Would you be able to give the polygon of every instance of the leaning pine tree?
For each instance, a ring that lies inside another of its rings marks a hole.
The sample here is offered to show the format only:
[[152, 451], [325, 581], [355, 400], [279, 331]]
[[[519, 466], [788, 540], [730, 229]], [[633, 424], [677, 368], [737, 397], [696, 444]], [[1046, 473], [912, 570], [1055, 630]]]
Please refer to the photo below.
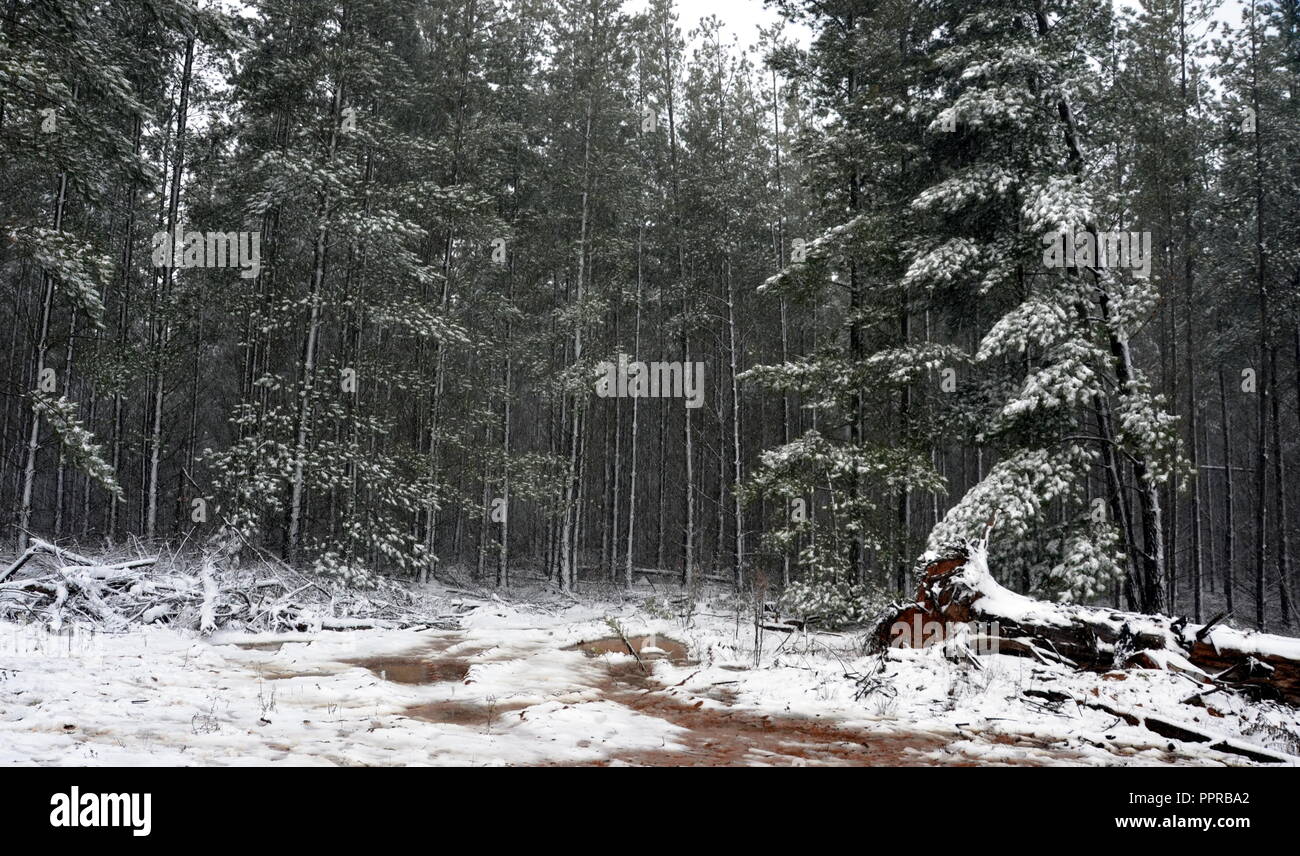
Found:
[[998, 532], [990, 564], [998, 573], [1064, 599], [1092, 598], [1121, 578], [1130, 607], [1159, 611], [1164, 563], [1159, 485], [1170, 478], [1177, 456], [1174, 422], [1135, 365], [1129, 340], [1155, 302], [1158, 284], [1134, 269], [1144, 245], [1135, 237], [1127, 260], [1102, 238], [1124, 229], [1125, 205], [1108, 195], [1104, 163], [1090, 152], [1105, 142], [1104, 82], [1087, 57], [1103, 54], [1113, 26], [1110, 1], [976, 0], [946, 5], [948, 19], [938, 32], [939, 103], [928, 129], [938, 164], [937, 180], [914, 199], [911, 207], [925, 217], [926, 233], [905, 277], [913, 286], [962, 283], [985, 317], [994, 317], [973, 355], [976, 366], [1001, 378], [1006, 400], [985, 426], [983, 440], [997, 451], [998, 461], [930, 533], [931, 547], [976, 536], [995, 518]]

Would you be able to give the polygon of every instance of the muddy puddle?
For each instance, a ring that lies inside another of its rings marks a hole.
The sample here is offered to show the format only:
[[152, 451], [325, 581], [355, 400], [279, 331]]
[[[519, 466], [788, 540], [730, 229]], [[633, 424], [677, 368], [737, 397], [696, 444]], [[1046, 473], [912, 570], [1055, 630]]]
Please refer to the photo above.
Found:
[[523, 703], [489, 703], [478, 701], [445, 700], [408, 707], [402, 714], [408, 717], [431, 722], [478, 728], [482, 730], [490, 730], [508, 719], [515, 720], [526, 717], [526, 710], [530, 705]]
[[[472, 664], [469, 658], [481, 652], [482, 648], [449, 655], [444, 653], [459, 641], [456, 637], [446, 637], [433, 640], [427, 645], [413, 651], [339, 660], [345, 666], [360, 666], [381, 680], [399, 684], [420, 685], [466, 681]], [[336, 673], [335, 669], [315, 669], [305, 670], [275, 661], [255, 663], [254, 667], [261, 677], [275, 680], [295, 678], [330, 677]], [[285, 641], [273, 642], [232, 642], [224, 643], [244, 650], [279, 653]]]
[[445, 653], [459, 641], [454, 635], [433, 640], [429, 645], [416, 650], [403, 653], [352, 659], [342, 661], [350, 665], [363, 667], [382, 680], [403, 684], [418, 685], [466, 681], [472, 664], [468, 658], [481, 653], [483, 649], [459, 652], [453, 655]]
[[599, 656], [607, 654], [628, 654], [634, 651], [641, 660], [651, 660], [664, 659], [677, 664], [689, 663], [688, 650], [683, 643], [665, 636], [653, 634], [627, 637], [609, 637], [578, 643], [569, 650], [580, 650], [590, 656]]
[[428, 659], [422, 654], [402, 656], [388, 656], [346, 661], [351, 665], [362, 666], [381, 679], [389, 682], [415, 685], [463, 681], [468, 675], [471, 664], [466, 660], [458, 658]]

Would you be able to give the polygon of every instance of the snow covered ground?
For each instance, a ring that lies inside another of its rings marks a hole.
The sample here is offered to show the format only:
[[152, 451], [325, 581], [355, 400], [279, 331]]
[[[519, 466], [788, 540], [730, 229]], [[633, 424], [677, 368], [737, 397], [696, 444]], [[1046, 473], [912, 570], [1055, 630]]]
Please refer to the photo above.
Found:
[[[36, 627], [0, 623], [0, 763], [7, 765], [519, 765], [598, 764], [798, 765], [810, 764], [1249, 765], [1252, 761], [1198, 744], [1173, 741], [1063, 697], [1100, 699], [1115, 708], [1152, 713], [1291, 756], [1283, 763], [1299, 765], [1300, 711], [1211, 692], [1199, 704], [1185, 703], [1199, 688], [1175, 672], [1133, 669], [1099, 677], [1000, 654], [954, 662], [939, 647], [864, 656], [861, 635], [764, 633], [757, 653], [753, 620], [719, 600], [693, 605], [650, 600], [648, 594], [587, 604], [552, 596], [515, 603], [430, 590], [431, 609], [460, 613], [459, 630], [322, 632], [313, 634], [202, 637], [162, 628], [53, 637]], [[625, 651], [620, 633], [641, 650], [641, 662]]]

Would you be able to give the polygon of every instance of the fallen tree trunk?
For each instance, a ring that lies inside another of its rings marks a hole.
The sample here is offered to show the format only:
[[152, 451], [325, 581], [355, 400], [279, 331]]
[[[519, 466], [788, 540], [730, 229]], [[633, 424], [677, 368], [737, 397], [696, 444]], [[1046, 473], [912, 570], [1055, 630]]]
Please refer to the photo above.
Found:
[[29, 547], [8, 566], [0, 572], [0, 583], [20, 569], [33, 557], [40, 554], [46, 554], [70, 565], [92, 567], [98, 573], [104, 573], [129, 570], [150, 565], [156, 562], [156, 557], [122, 561], [108, 565], [101, 565], [92, 559], [64, 549], [38, 538], [33, 538]]
[[231, 527], [222, 527], [205, 544], [199, 573], [199, 577], [203, 592], [200, 608], [199, 630], [206, 636], [217, 630], [216, 605], [220, 591], [216, 581], [216, 572], [222, 563], [237, 555], [242, 544], [237, 532]]
[[961, 634], [979, 650], [1024, 656], [1087, 670], [1104, 671], [1134, 667], [1178, 670], [1197, 682], [1238, 688], [1300, 706], [1300, 639], [1235, 629], [1220, 623], [1222, 616], [1204, 625], [1189, 624], [1185, 619], [1038, 601], [1005, 589], [990, 576], [983, 547], [978, 546], [927, 558], [915, 602], [894, 607], [875, 628], [876, 641], [880, 646], [923, 647]]
[[1069, 701], [1079, 706], [1103, 711], [1133, 726], [1141, 727], [1161, 736], [1184, 742], [1209, 744], [1211, 749], [1228, 754], [1236, 754], [1260, 763], [1291, 763], [1294, 759], [1284, 754], [1195, 727], [1189, 724], [1176, 722], [1146, 711], [1124, 709], [1098, 699], [1076, 696], [1070, 693], [1054, 690], [1042, 690], [1030, 688], [1024, 691], [1025, 696], [1045, 699], [1049, 702]]

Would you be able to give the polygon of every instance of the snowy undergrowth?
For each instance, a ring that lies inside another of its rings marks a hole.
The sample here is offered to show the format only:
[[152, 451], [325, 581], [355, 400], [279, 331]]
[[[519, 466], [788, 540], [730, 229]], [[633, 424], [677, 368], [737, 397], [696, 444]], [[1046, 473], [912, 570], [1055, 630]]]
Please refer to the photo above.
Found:
[[[429, 587], [419, 599], [437, 614], [460, 613], [460, 629], [358, 631], [201, 637], [194, 633], [152, 626], [125, 633], [51, 637], [29, 626], [0, 624], [0, 764], [554, 764], [619, 762], [646, 752], [673, 753], [692, 745], [691, 725], [629, 702], [636, 694], [657, 693], [686, 709], [762, 717], [802, 717], [844, 730], [846, 742], [870, 743], [874, 736], [921, 735], [929, 742], [891, 763], [1192, 764], [1250, 764], [1199, 744], [1171, 741], [1098, 710], [1060, 698], [1092, 698], [1294, 754], [1300, 719], [1295, 710], [1212, 692], [1199, 706], [1184, 703], [1198, 688], [1175, 672], [1134, 669], [1108, 675], [1085, 674], [1000, 654], [953, 661], [939, 648], [866, 654], [862, 635], [765, 632], [757, 646], [751, 611], [722, 596], [691, 602], [646, 593], [581, 601], [542, 594], [520, 600], [464, 595]], [[689, 662], [649, 662], [646, 681], [626, 686], [611, 678], [617, 669], [638, 668], [630, 654], [588, 655], [572, 646], [611, 635], [611, 626], [630, 637], [655, 633], [689, 646]], [[431, 683], [402, 683], [385, 673], [380, 658], [410, 655], [457, 667]], [[803, 763], [797, 745], [744, 755], [743, 763]]]

